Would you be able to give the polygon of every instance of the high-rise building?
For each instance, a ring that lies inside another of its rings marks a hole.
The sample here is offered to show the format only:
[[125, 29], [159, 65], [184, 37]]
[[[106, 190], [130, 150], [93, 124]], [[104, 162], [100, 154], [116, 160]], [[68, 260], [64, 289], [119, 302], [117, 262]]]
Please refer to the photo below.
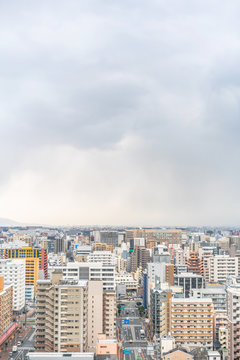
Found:
[[118, 246], [118, 231], [100, 231], [100, 242], [103, 243], [110, 245], [113, 245], [114, 248]]
[[99, 280], [79, 280], [62, 279], [62, 270], [57, 270], [52, 273], [52, 280], [39, 280], [37, 287], [36, 314], [36, 341], [35, 348], [39, 351], [45, 351], [62, 352], [69, 351], [73, 352], [84, 351], [95, 351], [97, 342], [97, 335], [104, 332], [107, 337], [111, 337], [114, 333], [116, 321], [116, 295], [114, 291], [103, 291], [103, 281]]
[[235, 285], [237, 286], [228, 287], [227, 290], [227, 302], [228, 306], [227, 310], [228, 328], [228, 356], [229, 360], [240, 360], [240, 348], [239, 344], [240, 334], [240, 286]]
[[4, 277], [0, 275], [0, 337], [1, 337], [5, 334], [7, 330], [10, 330], [10, 326], [12, 325], [13, 313], [13, 288], [12, 284], [6, 283], [4, 281]]
[[18, 312], [19, 312], [24, 308], [25, 304], [25, 280], [26, 260], [24, 259], [4, 259], [0, 260], [0, 276], [3, 276], [4, 278], [5, 283], [12, 283], [13, 287], [13, 311]]
[[188, 272], [198, 274], [203, 276], [203, 265], [202, 261], [199, 257], [199, 256], [198, 252], [190, 252], [188, 259], [186, 260], [186, 264], [188, 268]]
[[97, 335], [103, 332], [103, 288], [102, 281], [88, 281], [88, 303], [87, 310], [88, 318], [87, 316], [88, 342], [88, 351], [94, 351], [96, 347], [97, 341]]
[[176, 345], [186, 347], [192, 349], [203, 346], [208, 350], [212, 350], [213, 346], [213, 341], [214, 309], [212, 299], [202, 299], [188, 298], [184, 299], [174, 298], [172, 299], [171, 318], [171, 332], [175, 339]]
[[202, 289], [204, 284], [203, 277], [197, 274], [189, 273], [181, 273], [174, 276], [174, 281], [175, 285], [182, 286], [183, 288], [184, 297], [188, 298], [189, 296], [190, 298], [193, 289]]
[[102, 263], [93, 263], [85, 262], [87, 263], [79, 262], [68, 262], [67, 265], [63, 265], [59, 266], [49, 267], [49, 271], [50, 273], [56, 269], [62, 270], [64, 279], [77, 280], [103, 280], [103, 290], [115, 290], [115, 265], [106, 265]]
[[153, 288], [150, 294], [150, 321], [152, 337], [154, 335], [159, 338], [161, 336], [167, 336], [171, 330], [171, 321], [170, 317], [171, 311], [171, 305], [172, 291], [163, 291], [159, 289]]
[[218, 255], [207, 258], [207, 266], [209, 273], [208, 277], [209, 281], [210, 282], [214, 282], [225, 283], [228, 277], [233, 276], [237, 276], [238, 274], [238, 258], [236, 257], [231, 257], [228, 255]]
[[14, 248], [4, 249], [4, 254], [5, 258], [33, 258], [38, 258], [39, 260], [39, 269], [44, 271], [44, 275], [46, 280], [48, 277], [48, 250], [46, 249], [40, 248], [36, 248], [26, 247], [24, 246], [20, 248]]
[[138, 269], [137, 268], [141, 266], [142, 270], [145, 270], [149, 261], [150, 261], [150, 255], [149, 250], [144, 247], [140, 246], [137, 246], [131, 256], [131, 271], [134, 272]]
[[103, 294], [103, 332], [106, 336], [107, 338], [111, 339], [115, 339], [116, 337], [116, 292], [114, 291], [104, 291]]
[[37, 287], [36, 310], [36, 326], [35, 347], [37, 351], [50, 352], [82, 352], [87, 350], [87, 316], [88, 310], [87, 281], [62, 281], [62, 271], [57, 271], [52, 274], [52, 281], [48, 280], [39, 280]]
[[26, 300], [32, 300], [32, 296], [36, 296], [37, 281], [39, 278], [39, 258], [26, 258], [26, 276], [25, 280], [26, 290]]

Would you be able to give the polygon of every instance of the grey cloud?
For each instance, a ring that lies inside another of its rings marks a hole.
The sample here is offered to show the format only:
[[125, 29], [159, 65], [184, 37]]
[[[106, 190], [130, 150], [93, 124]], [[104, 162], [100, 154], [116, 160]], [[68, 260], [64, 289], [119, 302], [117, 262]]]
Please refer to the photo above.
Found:
[[[0, 174], [1, 194], [10, 192], [11, 187], [17, 188], [16, 177], [31, 178], [32, 183], [39, 181], [47, 196], [51, 196], [52, 186], [56, 181], [55, 172], [60, 173], [69, 188], [64, 198], [64, 180], [59, 187], [59, 196], [70, 206], [82, 192], [81, 185], [85, 190], [83, 206], [94, 193], [101, 203], [102, 197], [94, 192], [94, 184], [82, 180], [83, 173], [89, 180], [93, 176], [91, 168], [102, 173], [98, 165], [102, 161], [102, 167], [108, 175], [109, 183], [96, 175], [103, 196], [111, 195], [114, 201], [120, 188], [121, 198], [115, 221], [108, 206], [101, 210], [103, 216], [100, 221], [122, 222], [123, 213], [136, 222], [146, 220], [184, 223], [191, 222], [229, 222], [237, 220], [235, 203], [239, 198], [238, 182], [240, 173], [236, 165], [239, 155], [239, 59], [240, 55], [239, 42], [240, 25], [237, 16], [240, 6], [238, 2], [180, 1], [105, 1], [101, 0], [82, 2], [80, 1], [5, 2], [0, 4], [0, 122], [1, 126], [0, 137], [1, 162], [4, 169]], [[72, 159], [63, 156], [66, 148], [74, 149], [75, 162], [68, 171], [79, 181], [73, 186], [66, 171], [60, 172]], [[234, 213], [219, 213], [218, 199], [225, 208], [234, 207]], [[112, 176], [107, 170], [113, 167], [116, 174], [121, 168], [124, 176]], [[139, 208], [133, 217], [133, 204], [137, 201]], [[132, 146], [128, 143], [126, 150], [120, 146], [132, 138]], [[48, 170], [47, 187], [39, 179], [44, 179]], [[10, 208], [8, 214], [2, 216], [12, 217]], [[99, 209], [99, 202], [92, 205]], [[46, 149], [54, 154], [48, 156]]]

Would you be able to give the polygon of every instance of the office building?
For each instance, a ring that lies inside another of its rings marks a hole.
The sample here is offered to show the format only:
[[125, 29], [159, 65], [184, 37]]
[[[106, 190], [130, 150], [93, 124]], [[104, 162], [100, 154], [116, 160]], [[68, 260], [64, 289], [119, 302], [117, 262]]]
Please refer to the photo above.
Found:
[[118, 246], [118, 231], [100, 231], [100, 240], [99, 242], [110, 245], [112, 245], [114, 248]]
[[193, 289], [202, 289], [204, 284], [203, 278], [201, 275], [190, 273], [182, 273], [174, 276], [174, 281], [175, 285], [177, 285], [183, 287], [184, 298], [185, 297], [187, 298], [190, 297]]

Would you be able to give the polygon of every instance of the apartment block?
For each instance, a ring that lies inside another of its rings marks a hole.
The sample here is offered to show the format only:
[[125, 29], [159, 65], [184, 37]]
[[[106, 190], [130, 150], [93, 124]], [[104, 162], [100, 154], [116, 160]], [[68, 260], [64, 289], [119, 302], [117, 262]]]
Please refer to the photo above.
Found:
[[87, 258], [87, 262], [96, 263], [100, 262], [101, 263], [107, 265], [112, 265], [116, 266], [117, 260], [116, 256], [111, 252], [109, 251], [95, 251], [91, 253], [90, 253]]
[[64, 279], [75, 280], [103, 280], [103, 290], [115, 290], [115, 265], [106, 265], [102, 263], [94, 263], [70, 262], [66, 264], [68, 265], [63, 265], [59, 266], [49, 267], [50, 274], [57, 269], [62, 270]]
[[171, 305], [172, 291], [161, 291], [163, 290], [152, 288], [150, 294], [150, 321], [152, 337], [154, 335], [158, 337], [163, 336], [167, 336], [171, 330]]
[[231, 257], [228, 255], [218, 255], [210, 257], [207, 260], [207, 266], [209, 273], [208, 277], [209, 281], [210, 282], [214, 282], [225, 283], [228, 277], [233, 276], [237, 276], [238, 274], [238, 258], [236, 257]]
[[36, 248], [26, 247], [24, 246], [20, 248], [14, 248], [4, 249], [4, 257], [8, 259], [19, 258], [38, 258], [39, 260], [39, 270], [43, 270], [45, 279], [49, 278], [48, 277], [48, 250], [46, 249], [40, 248]]
[[106, 336], [106, 338], [111, 339], [115, 339], [116, 337], [116, 292], [114, 291], [104, 291], [103, 294], [103, 332]]
[[73, 352], [92, 351], [96, 351], [97, 337], [99, 333], [105, 333], [107, 337], [111, 337], [114, 333], [116, 320], [116, 295], [114, 291], [103, 291], [103, 282], [98, 280], [78, 280], [62, 279], [62, 270], [57, 270], [52, 273], [52, 280], [39, 280], [37, 284], [36, 317], [36, 342], [35, 347], [37, 351], [62, 352], [69, 351]]
[[171, 332], [175, 339], [177, 345], [182, 346], [186, 348], [192, 349], [203, 346], [208, 350], [212, 350], [213, 346], [213, 342], [214, 308], [213, 304], [212, 299], [200, 299], [190, 298], [182, 299], [172, 298], [171, 319]]
[[97, 335], [103, 332], [103, 286], [102, 281], [88, 281], [88, 305], [87, 309], [88, 317], [87, 315], [88, 341], [88, 351], [95, 351], [97, 340]]
[[203, 275], [203, 265], [202, 261], [199, 257], [199, 256], [198, 252], [190, 252], [189, 256], [186, 261], [186, 264], [188, 268], [188, 272], [197, 274], [202, 275]]
[[240, 335], [240, 286], [235, 286], [237, 287], [228, 287], [227, 290], [227, 302], [228, 306], [227, 310], [228, 324], [228, 356], [229, 360], [240, 360], [240, 347], [239, 343]]
[[137, 268], [141, 266], [142, 270], [145, 270], [149, 261], [150, 261], [150, 254], [149, 250], [144, 247], [139, 246], [135, 248], [135, 249], [131, 256], [131, 271], [134, 272], [138, 269]]
[[36, 311], [36, 328], [35, 345], [36, 351], [45, 352], [82, 352], [87, 350], [87, 318], [88, 308], [87, 281], [72, 281], [62, 280], [62, 271], [57, 271], [52, 274], [52, 281], [48, 280], [39, 280], [37, 286]]
[[1, 338], [8, 329], [9, 329], [12, 324], [13, 314], [13, 288], [12, 284], [6, 283], [4, 281], [4, 277], [0, 275], [0, 336]]
[[26, 265], [26, 261], [24, 258], [23, 260], [17, 259], [3, 259], [1, 260], [0, 261], [0, 276], [3, 276], [4, 278], [5, 283], [12, 283], [13, 287], [13, 311], [18, 312], [19, 312], [24, 308], [25, 304], [25, 277]]

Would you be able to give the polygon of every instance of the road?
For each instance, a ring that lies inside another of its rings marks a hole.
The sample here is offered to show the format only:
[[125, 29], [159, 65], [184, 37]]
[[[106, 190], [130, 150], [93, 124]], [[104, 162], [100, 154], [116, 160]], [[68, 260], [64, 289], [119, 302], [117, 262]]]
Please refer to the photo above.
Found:
[[148, 343], [145, 337], [141, 335], [141, 330], [144, 330], [143, 321], [139, 315], [136, 303], [140, 300], [138, 299], [134, 300], [126, 301], [121, 301], [122, 307], [121, 313], [117, 322], [118, 327], [120, 336], [122, 342], [123, 352], [125, 352], [124, 357], [125, 360], [141, 360], [139, 359], [148, 360], [152, 360], [151, 356], [147, 355], [147, 349]]

